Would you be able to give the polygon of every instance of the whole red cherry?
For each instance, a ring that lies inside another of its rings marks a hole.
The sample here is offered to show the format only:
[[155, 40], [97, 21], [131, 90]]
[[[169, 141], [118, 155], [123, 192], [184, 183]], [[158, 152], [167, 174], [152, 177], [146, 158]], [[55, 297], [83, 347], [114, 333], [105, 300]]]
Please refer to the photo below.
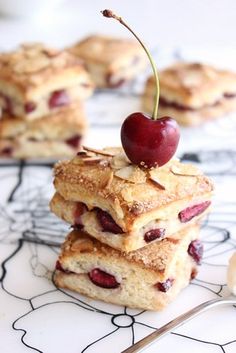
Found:
[[128, 116], [122, 124], [121, 133], [121, 141], [126, 154], [132, 163], [150, 168], [152, 167], [161, 166], [167, 163], [172, 157], [176, 151], [180, 136], [178, 125], [175, 120], [169, 117], [163, 117], [157, 120], [153, 120], [141, 112], [137, 112]]
[[128, 25], [124, 22], [122, 18], [116, 15], [110, 10], [107, 9], [101, 12], [106, 17], [116, 19], [132, 33], [139, 42], [145, 51], [150, 61], [154, 73], [156, 86], [153, 112], [152, 117], [150, 117], [141, 112], [137, 112], [130, 115], [123, 122], [121, 130], [121, 137], [122, 145], [127, 156], [133, 164], [136, 164], [148, 168], [161, 166], [167, 163], [173, 156], [176, 151], [179, 142], [180, 134], [179, 128], [177, 122], [170, 117], [157, 118], [159, 98], [160, 93], [159, 82], [156, 66], [149, 51], [140, 39]]

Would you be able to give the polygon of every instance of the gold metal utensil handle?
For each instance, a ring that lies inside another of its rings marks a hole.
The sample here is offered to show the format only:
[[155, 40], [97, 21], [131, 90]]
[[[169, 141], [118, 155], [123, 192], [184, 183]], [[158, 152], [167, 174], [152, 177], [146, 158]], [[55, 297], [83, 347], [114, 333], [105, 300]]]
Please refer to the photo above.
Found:
[[179, 316], [165, 325], [153, 332], [125, 350], [120, 353], [137, 353], [142, 351], [148, 347], [152, 344], [158, 339], [159, 339], [174, 329], [182, 325], [191, 319], [204, 312], [211, 308], [222, 305], [236, 305], [236, 297], [227, 297], [229, 298], [217, 299], [211, 300], [203, 303], [183, 314]]

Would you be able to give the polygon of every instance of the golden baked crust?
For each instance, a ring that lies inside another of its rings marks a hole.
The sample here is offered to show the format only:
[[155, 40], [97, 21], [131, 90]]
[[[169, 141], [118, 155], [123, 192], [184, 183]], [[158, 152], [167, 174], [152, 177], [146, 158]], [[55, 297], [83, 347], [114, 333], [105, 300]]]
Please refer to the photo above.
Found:
[[54, 49], [48, 48], [41, 44], [27, 44], [23, 45], [15, 51], [7, 53], [2, 53], [0, 56], [0, 88], [1, 92], [7, 95], [12, 96], [18, 101], [34, 101], [50, 92], [72, 86], [83, 85], [92, 89], [93, 86], [91, 81], [80, 60], [69, 53], [65, 51], [59, 51]]
[[[197, 63], [187, 63], [181, 62], [173, 65], [160, 72], [160, 84], [161, 90], [160, 97], [171, 103], [176, 103], [187, 108], [200, 109], [210, 105], [216, 104], [220, 100], [226, 95], [236, 95], [236, 73], [225, 70], [221, 70], [208, 65]], [[147, 82], [144, 95], [154, 97], [154, 77], [150, 77]]]
[[147, 66], [147, 57], [137, 41], [130, 39], [121, 39], [107, 36], [93, 35], [86, 38], [69, 49], [70, 52], [83, 60], [94, 81], [98, 87], [116, 87], [133, 78]]
[[33, 139], [41, 141], [46, 139], [49, 140], [64, 140], [76, 134], [83, 136], [87, 128], [87, 123], [84, 108], [81, 102], [67, 107], [63, 107], [58, 111], [50, 114], [39, 119], [28, 121], [23, 118], [12, 117], [6, 114], [0, 119], [0, 139], [14, 138], [21, 139]]
[[106, 211], [110, 214], [117, 224], [121, 226], [124, 231], [130, 230], [136, 219], [143, 216], [147, 217], [158, 209], [179, 200], [186, 199], [190, 200], [199, 196], [210, 195], [213, 189], [212, 183], [206, 176], [202, 175], [196, 167], [183, 164], [176, 160], [172, 160], [167, 164], [162, 167], [149, 170], [144, 168], [142, 169], [137, 166], [131, 165], [121, 148], [114, 149], [110, 148], [99, 151], [90, 150], [83, 154], [81, 154], [70, 161], [58, 163], [55, 167], [55, 175], [54, 184], [56, 189], [65, 200], [74, 201], [80, 201], [85, 203], [89, 209], [98, 207]]
[[[196, 273], [196, 264], [193, 259], [188, 253], [188, 247], [191, 241], [197, 239], [199, 234], [199, 228], [191, 226], [177, 236], [180, 238], [176, 240], [165, 239], [160, 242], [128, 254], [117, 251], [101, 243], [85, 234], [80, 231], [74, 231], [70, 233], [62, 248], [54, 278], [55, 283], [57, 286], [74, 290], [89, 297], [120, 305], [151, 310], [161, 310], [171, 301], [175, 298], [181, 289], [188, 285], [192, 277], [192, 273]], [[92, 280], [91, 275], [95, 269], [103, 271], [113, 277], [118, 285], [113, 288], [104, 288]], [[159, 286], [169, 282], [171, 284], [166, 290], [162, 290]]]

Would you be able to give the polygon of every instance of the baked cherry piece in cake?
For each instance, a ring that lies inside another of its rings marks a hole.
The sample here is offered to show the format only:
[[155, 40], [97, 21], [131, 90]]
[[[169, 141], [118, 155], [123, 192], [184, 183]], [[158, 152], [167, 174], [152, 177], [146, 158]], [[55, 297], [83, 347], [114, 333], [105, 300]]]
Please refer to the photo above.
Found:
[[54, 112], [58, 110], [62, 107], [67, 107], [72, 104], [91, 95], [93, 88], [93, 84], [87, 72], [79, 60], [71, 54], [65, 51], [59, 51], [46, 47], [41, 44], [30, 44], [23, 45], [13, 52], [5, 53], [0, 54], [0, 104], [4, 113], [29, 120], [35, 119]]
[[[236, 73], [225, 70], [221, 70], [208, 65], [197, 63], [182, 63], [180, 62], [173, 65], [160, 72], [159, 76], [161, 88], [159, 107], [159, 116], [167, 115], [175, 117], [179, 124], [184, 125], [197, 125], [230, 112], [236, 110]], [[152, 110], [155, 91], [155, 79], [153, 75], [147, 81], [143, 96], [143, 105], [146, 112], [151, 112]]]
[[69, 234], [62, 247], [62, 250], [57, 263], [54, 278], [56, 285], [60, 287], [76, 291], [90, 297], [108, 302], [133, 308], [137, 308], [151, 310], [161, 310], [174, 299], [183, 288], [188, 285], [192, 278], [192, 274], [197, 272], [196, 262], [188, 252], [188, 247], [191, 242], [196, 242], [199, 234], [199, 226], [193, 225], [179, 232], [175, 239], [167, 238], [150, 246], [128, 253], [121, 252], [101, 243], [80, 230], [73, 231]]
[[112, 88], [116, 88], [124, 84], [139, 74], [147, 66], [147, 61], [143, 52], [139, 44], [135, 40], [123, 39], [100, 35], [94, 35], [86, 38], [69, 49], [70, 52], [83, 60], [86, 68], [89, 72], [95, 84], [99, 88], [107, 87]]
[[40, 119], [36, 119], [28, 121], [23, 118], [17, 118], [4, 114], [0, 122], [0, 156], [7, 158], [28, 158], [49, 157], [53, 158], [70, 157], [76, 154], [81, 147], [81, 142], [87, 128], [87, 123], [84, 110], [82, 104], [77, 103], [60, 109], [60, 111], [55, 112]]
[[[100, 150], [86, 148], [71, 160], [57, 164], [54, 171], [55, 175], [54, 184], [56, 189], [56, 193], [50, 203], [51, 210], [58, 216], [72, 225], [76, 225], [76, 218], [80, 209], [80, 223], [85, 231], [102, 242], [122, 251], [131, 251], [161, 240], [166, 237], [173, 237], [176, 232], [198, 221], [209, 212], [213, 187], [211, 181], [198, 170], [195, 166], [181, 163], [177, 160], [173, 159], [162, 167], [149, 169], [138, 167], [129, 161], [121, 148], [108, 148]], [[86, 206], [81, 208], [81, 203]]]

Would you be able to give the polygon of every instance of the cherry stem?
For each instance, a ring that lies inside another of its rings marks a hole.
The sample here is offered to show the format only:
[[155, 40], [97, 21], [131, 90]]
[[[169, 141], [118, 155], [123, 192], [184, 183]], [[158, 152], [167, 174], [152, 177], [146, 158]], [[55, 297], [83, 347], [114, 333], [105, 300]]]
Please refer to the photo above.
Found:
[[118, 21], [130, 31], [139, 42], [143, 48], [147, 55], [151, 64], [153, 71], [155, 79], [156, 87], [155, 92], [154, 103], [154, 107], [152, 115], [152, 119], [155, 120], [157, 119], [158, 106], [159, 102], [160, 90], [159, 80], [156, 66], [152, 58], [151, 54], [147, 48], [137, 35], [134, 32], [123, 20], [123, 19], [115, 14], [110, 10], [107, 9], [100, 12], [106, 17], [115, 19]]

